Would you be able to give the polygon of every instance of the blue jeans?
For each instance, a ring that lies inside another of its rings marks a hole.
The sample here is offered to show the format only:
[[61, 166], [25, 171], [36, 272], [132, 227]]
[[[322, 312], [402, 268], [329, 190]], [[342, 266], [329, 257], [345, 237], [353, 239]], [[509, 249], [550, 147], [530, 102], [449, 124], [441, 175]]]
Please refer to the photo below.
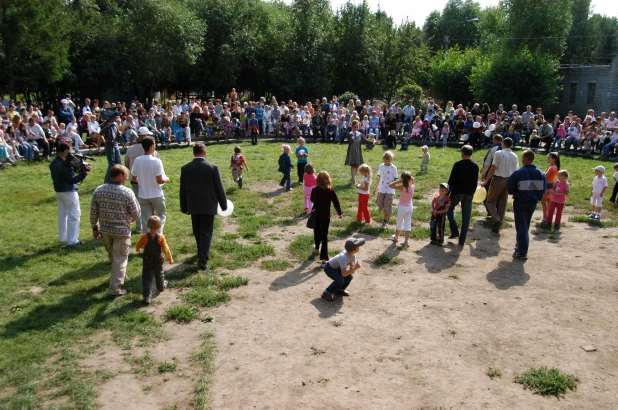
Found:
[[104, 182], [108, 184], [111, 180], [109, 173], [112, 167], [117, 164], [122, 164], [122, 160], [118, 146], [105, 146], [105, 151], [108, 163], [108, 167], [106, 173]]
[[512, 137], [513, 141], [513, 146], [519, 145], [518, 144], [521, 136], [519, 132], [514, 132]]
[[571, 146], [573, 146], [575, 152], [578, 148], [579, 139], [575, 139], [570, 137], [565, 139], [565, 152], [568, 153]]
[[609, 153], [612, 148], [617, 144], [614, 142], [612, 143], [607, 144], [603, 147], [602, 154], [604, 156], [609, 156]]
[[285, 184], [286, 191], [289, 191], [291, 188], [291, 181], [290, 172], [283, 172], [283, 177], [280, 183], [280, 186], [284, 186]]
[[555, 137], [550, 147], [549, 151], [553, 151], [554, 149], [555, 148], [560, 149], [561, 145], [562, 139], [561, 137]]
[[529, 230], [532, 217], [537, 205], [538, 201], [521, 201], [515, 200], [513, 207], [515, 220], [516, 236], [516, 249], [519, 254], [523, 255], [527, 255], [529, 244]]
[[343, 278], [341, 271], [333, 268], [327, 263], [324, 267], [324, 270], [327, 276], [334, 281], [328, 287], [325, 292], [329, 294], [333, 294], [337, 290], [345, 290], [349, 285], [353, 278], [353, 273]]
[[20, 151], [20, 155], [24, 157], [24, 159], [28, 161], [32, 161], [34, 157], [34, 153], [32, 145], [28, 143], [23, 143], [25, 144], [17, 146], [19, 151]]
[[[451, 196], [451, 205], [447, 214], [449, 222], [451, 235], [459, 235], [459, 244], [464, 244], [466, 239], [467, 233], [471, 216], [473, 195], [463, 194], [456, 194]], [[462, 214], [462, 222], [461, 231], [458, 230], [454, 215], [454, 208], [461, 202]]]

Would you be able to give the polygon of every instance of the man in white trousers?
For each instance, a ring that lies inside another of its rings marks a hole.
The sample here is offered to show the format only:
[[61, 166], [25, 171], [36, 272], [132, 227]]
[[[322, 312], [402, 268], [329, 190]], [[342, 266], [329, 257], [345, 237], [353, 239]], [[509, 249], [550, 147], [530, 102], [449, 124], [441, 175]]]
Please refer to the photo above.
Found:
[[80, 207], [77, 184], [86, 178], [89, 165], [85, 165], [81, 172], [76, 175], [71, 165], [67, 163], [67, 157], [70, 153], [71, 147], [65, 143], [60, 143], [57, 149], [57, 156], [50, 164], [50, 169], [58, 204], [58, 227], [60, 242], [65, 245], [72, 246], [84, 245], [84, 242], [79, 240], [81, 210]]

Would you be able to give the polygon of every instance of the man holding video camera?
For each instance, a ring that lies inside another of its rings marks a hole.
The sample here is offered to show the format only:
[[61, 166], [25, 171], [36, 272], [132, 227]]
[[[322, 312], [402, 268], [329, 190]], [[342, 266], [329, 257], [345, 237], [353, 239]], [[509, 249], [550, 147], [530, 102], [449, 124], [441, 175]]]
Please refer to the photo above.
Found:
[[78, 183], [85, 179], [90, 168], [90, 165], [83, 163], [80, 172], [76, 175], [73, 167], [70, 161], [70, 146], [66, 143], [60, 143], [57, 148], [57, 156], [50, 164], [50, 169], [58, 204], [58, 230], [61, 243], [70, 246], [84, 245], [84, 242], [79, 240], [81, 210], [77, 191], [78, 189]]

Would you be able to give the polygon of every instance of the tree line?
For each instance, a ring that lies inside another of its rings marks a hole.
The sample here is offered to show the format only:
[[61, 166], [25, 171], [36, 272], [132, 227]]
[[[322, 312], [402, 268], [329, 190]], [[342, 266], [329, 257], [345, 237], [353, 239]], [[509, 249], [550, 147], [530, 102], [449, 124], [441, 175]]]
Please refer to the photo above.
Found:
[[[498, 6], [483, 8], [474, 0], [449, 0], [443, 10], [431, 12], [422, 28], [409, 21], [397, 21], [382, 11], [371, 12], [367, 0], [359, 4], [349, 2], [334, 11], [327, 0], [294, 0], [290, 5], [279, 1], [243, 0], [1, 0], [0, 5], [0, 92], [47, 104], [56, 103], [59, 96], [69, 91], [78, 99], [88, 96], [112, 100], [130, 100], [136, 94], [141, 101], [150, 99], [156, 91], [167, 90], [186, 95], [190, 93], [203, 97], [223, 97], [233, 88], [248, 92], [253, 100], [262, 96], [305, 101], [350, 91], [364, 98], [377, 98], [387, 101], [402, 95], [420, 98], [429, 92], [439, 98], [465, 103], [480, 101], [494, 105], [499, 102], [550, 106], [557, 94], [560, 80], [557, 70], [559, 64], [607, 63], [618, 51], [618, 18], [603, 16], [603, 10], [592, 11], [588, 0], [502, 0]], [[401, 13], [413, 13], [414, 4], [410, 3]]]

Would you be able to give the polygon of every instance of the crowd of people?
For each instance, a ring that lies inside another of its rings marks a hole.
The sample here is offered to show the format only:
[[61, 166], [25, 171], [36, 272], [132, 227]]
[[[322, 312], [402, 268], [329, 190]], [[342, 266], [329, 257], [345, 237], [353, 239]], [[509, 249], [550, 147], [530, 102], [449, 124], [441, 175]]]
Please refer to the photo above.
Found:
[[287, 140], [295, 140], [301, 136], [308, 141], [324, 141], [345, 143], [353, 132], [352, 125], [356, 120], [366, 148], [381, 144], [389, 148], [407, 149], [410, 143], [445, 145], [450, 141], [467, 143], [477, 149], [491, 144], [494, 135], [511, 138], [514, 146], [526, 146], [535, 151], [541, 147], [549, 151], [596, 153], [606, 157], [617, 156], [618, 122], [615, 112], [596, 114], [592, 109], [579, 117], [570, 111], [563, 117], [557, 115], [548, 119], [541, 108], [532, 109], [529, 104], [522, 113], [515, 104], [508, 110], [501, 104], [493, 111], [488, 104], [478, 104], [468, 107], [448, 101], [442, 107], [430, 97], [426, 105], [417, 109], [410, 101], [396, 101], [391, 105], [369, 100], [350, 99], [347, 103], [338, 101], [338, 96], [301, 104], [290, 100], [286, 103], [275, 98], [241, 102], [234, 88], [226, 100], [217, 99], [204, 101], [195, 97], [177, 99], [173, 104], [170, 100], [164, 104], [154, 100], [148, 108], [135, 97], [130, 103], [99, 101], [86, 98], [80, 106], [75, 104], [68, 93], [55, 113], [51, 108], [42, 113], [43, 108], [34, 103], [27, 105], [22, 101], [12, 102], [0, 95], [0, 164], [10, 164], [23, 159], [29, 161], [39, 158], [48, 158], [60, 142], [67, 142], [77, 152], [85, 143], [98, 149], [105, 143], [103, 111], [110, 108], [118, 114], [114, 118], [118, 131], [114, 137], [119, 145], [130, 146], [138, 140], [138, 129], [145, 126], [159, 144], [168, 145], [173, 142], [190, 144], [193, 139], [214, 140], [251, 137], [253, 144], [257, 144], [259, 136], [272, 135]]
[[[156, 149], [158, 144], [168, 144], [178, 130], [177, 140], [189, 143], [194, 139], [214, 135], [214, 127], [221, 127], [225, 135], [227, 122], [234, 124], [233, 134], [253, 134], [252, 142], [257, 145], [257, 136], [282, 131], [284, 139], [298, 141], [296, 149], [285, 143], [279, 158], [280, 186], [292, 192], [291, 169], [297, 168], [298, 185], [302, 185], [306, 212], [314, 217], [314, 250], [334, 282], [321, 296], [332, 301], [335, 293], [347, 295], [346, 287], [360, 264], [354, 256], [363, 241], [346, 242], [346, 252], [328, 260], [328, 233], [333, 205], [341, 219], [341, 207], [327, 170], [317, 172], [312, 165], [307, 140], [348, 143], [345, 165], [350, 166], [351, 184], [358, 189], [357, 223], [371, 223], [369, 208], [372, 194], [383, 217], [381, 229], [387, 228], [392, 214], [395, 196], [399, 192], [393, 241], [408, 246], [412, 222], [415, 181], [409, 169], [399, 175], [392, 150], [399, 144], [403, 150], [412, 142], [444, 144], [451, 138], [463, 142], [460, 161], [454, 164], [449, 180], [440, 184], [431, 203], [430, 244], [444, 245], [447, 220], [450, 228], [450, 239], [457, 239], [461, 247], [465, 242], [478, 181], [487, 191], [485, 205], [495, 233], [499, 232], [504, 221], [508, 195], [512, 195], [517, 239], [514, 258], [527, 259], [531, 218], [539, 201], [543, 205], [543, 223], [556, 230], [560, 229], [561, 215], [569, 190], [568, 171], [561, 168], [560, 148], [599, 152], [604, 156], [612, 155], [615, 149], [618, 126], [615, 113], [596, 115], [590, 110], [583, 120], [569, 112], [563, 123], [557, 115], [550, 126], [539, 108], [533, 114], [529, 105], [521, 115], [515, 106], [508, 112], [501, 107], [493, 113], [486, 104], [469, 109], [448, 102], [443, 109], [432, 100], [418, 112], [409, 100], [404, 107], [397, 101], [390, 107], [350, 100], [347, 106], [340, 105], [335, 97], [300, 106], [292, 101], [280, 105], [273, 96], [270, 106], [263, 101], [239, 103], [234, 89], [227, 101], [180, 100], [163, 108], [155, 101], [148, 111], [136, 100], [129, 105], [105, 102], [102, 108], [86, 99], [80, 111], [67, 94], [56, 117], [50, 109], [43, 118], [37, 106], [0, 104], [0, 160], [8, 163], [22, 159], [49, 158], [54, 150], [57, 157], [49, 164], [58, 204], [58, 229], [61, 243], [71, 246], [84, 245], [79, 239], [80, 209], [77, 184], [87, 177], [89, 167], [84, 164], [78, 169], [66, 159], [83, 144], [82, 131], [89, 130], [87, 139], [98, 148], [104, 144], [108, 162], [105, 183], [94, 191], [91, 209], [91, 221], [95, 239], [103, 239], [112, 264], [109, 295], [121, 297], [130, 246], [131, 222], [142, 234], [136, 250], [144, 249], [144, 301], [149, 304], [152, 279], [161, 292], [166, 286], [162, 266], [163, 254], [171, 261], [171, 253], [163, 235], [166, 218], [166, 201], [161, 185], [169, 182]], [[225, 211], [227, 203], [219, 168], [205, 160], [206, 148], [201, 142], [193, 146], [194, 160], [181, 169], [180, 194], [182, 212], [191, 215], [193, 231], [198, 248], [198, 267], [206, 270], [217, 204]], [[608, 186], [604, 166], [597, 166], [591, 194], [592, 219], [600, 219], [603, 196]], [[230, 166], [234, 180], [242, 188], [242, 172], [249, 167], [240, 147], [234, 149]], [[377, 144], [386, 148], [374, 182], [371, 165], [364, 162], [363, 149], [372, 149]], [[547, 151], [547, 169], [543, 172], [533, 165], [536, 151], [543, 142]], [[429, 147], [423, 144], [420, 165], [420, 173], [428, 173], [430, 161]], [[488, 150], [480, 166], [471, 160], [472, 152], [486, 146]], [[516, 144], [529, 146], [522, 155], [522, 167], [512, 149]], [[457, 225], [453, 209], [461, 204], [462, 226]], [[123, 166], [118, 145], [128, 145]], [[610, 201], [615, 202], [618, 184], [618, 163], [614, 191]], [[128, 180], [132, 189], [123, 186]], [[83, 113], [78, 120], [76, 110]]]

